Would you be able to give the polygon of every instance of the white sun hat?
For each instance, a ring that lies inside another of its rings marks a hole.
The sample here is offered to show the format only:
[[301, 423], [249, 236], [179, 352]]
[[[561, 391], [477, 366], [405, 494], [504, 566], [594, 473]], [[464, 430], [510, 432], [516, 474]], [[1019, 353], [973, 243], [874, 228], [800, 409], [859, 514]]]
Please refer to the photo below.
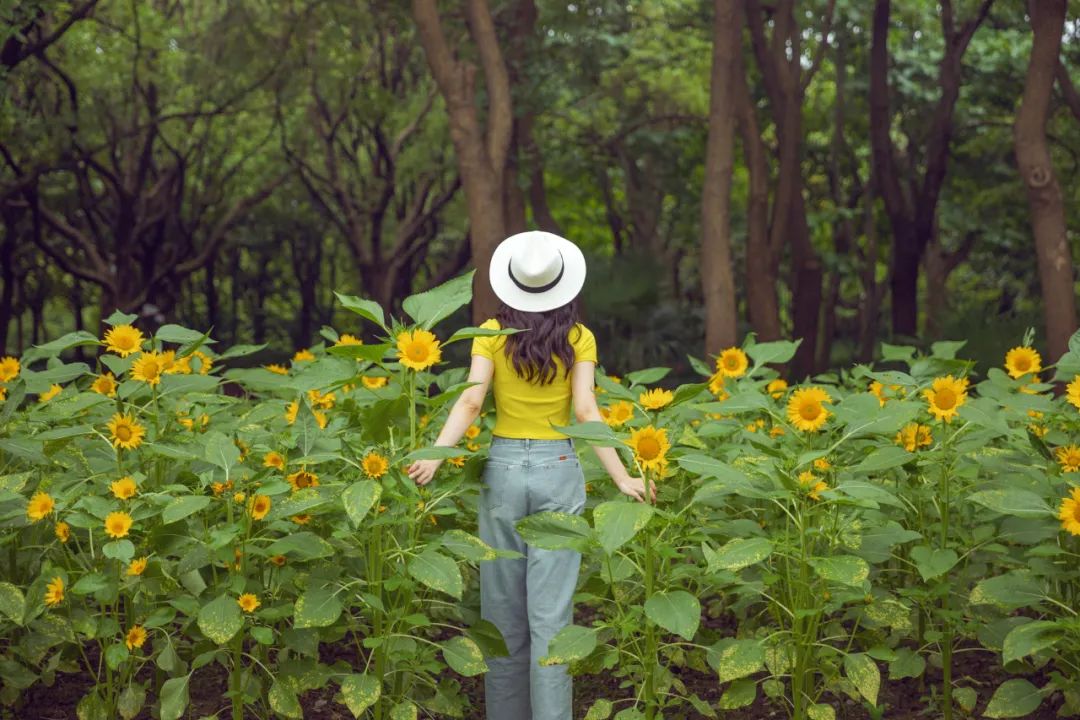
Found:
[[544, 312], [556, 309], [570, 302], [580, 293], [586, 279], [586, 263], [583, 253], [575, 244], [557, 235], [542, 231], [528, 231], [508, 237], [495, 249], [489, 269], [490, 282], [496, 296], [511, 308], [526, 312]]

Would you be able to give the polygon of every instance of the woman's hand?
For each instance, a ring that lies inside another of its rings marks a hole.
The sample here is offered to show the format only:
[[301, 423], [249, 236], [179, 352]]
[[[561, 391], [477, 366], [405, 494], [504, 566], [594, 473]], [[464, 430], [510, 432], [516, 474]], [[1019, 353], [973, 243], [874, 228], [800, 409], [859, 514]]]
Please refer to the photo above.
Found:
[[[640, 477], [632, 477], [626, 473], [613, 480], [620, 491], [640, 502], [645, 502], [645, 496], [646, 488], [644, 479]], [[656, 491], [655, 484], [649, 482], [651, 494], [651, 502], [655, 504], [656, 496]]]
[[423, 486], [430, 483], [442, 462], [441, 460], [419, 460], [410, 465], [407, 470], [408, 476], [418, 485]]

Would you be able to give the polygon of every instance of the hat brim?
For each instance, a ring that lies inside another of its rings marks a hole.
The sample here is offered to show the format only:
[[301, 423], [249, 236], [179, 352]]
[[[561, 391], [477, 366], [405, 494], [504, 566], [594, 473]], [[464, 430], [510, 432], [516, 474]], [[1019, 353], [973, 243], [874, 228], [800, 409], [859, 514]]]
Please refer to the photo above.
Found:
[[[489, 269], [490, 284], [496, 296], [509, 307], [525, 312], [546, 312], [566, 305], [580, 294], [586, 280], [586, 263], [583, 253], [575, 244], [557, 235], [540, 231], [530, 231], [511, 236], [502, 242], [494, 251]], [[510, 259], [515, 252], [531, 243], [540, 241], [552, 242], [562, 254], [564, 265], [563, 273], [558, 283], [550, 289], [539, 293], [529, 292], [520, 288], [510, 275]]]

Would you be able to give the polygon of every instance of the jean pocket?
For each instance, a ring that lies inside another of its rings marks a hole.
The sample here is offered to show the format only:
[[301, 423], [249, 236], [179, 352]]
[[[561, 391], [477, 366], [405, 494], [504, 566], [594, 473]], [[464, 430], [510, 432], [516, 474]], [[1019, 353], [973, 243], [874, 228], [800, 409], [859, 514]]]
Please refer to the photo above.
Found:
[[586, 495], [583, 471], [579, 461], [574, 455], [566, 459], [541, 465], [536, 470], [542, 479], [540, 485], [544, 490], [543, 510], [580, 514], [585, 507]]
[[480, 497], [480, 501], [483, 507], [489, 510], [494, 510], [505, 504], [506, 483], [510, 473], [514, 472], [515, 466], [511, 464], [497, 461], [487, 460], [482, 475], [482, 485]]

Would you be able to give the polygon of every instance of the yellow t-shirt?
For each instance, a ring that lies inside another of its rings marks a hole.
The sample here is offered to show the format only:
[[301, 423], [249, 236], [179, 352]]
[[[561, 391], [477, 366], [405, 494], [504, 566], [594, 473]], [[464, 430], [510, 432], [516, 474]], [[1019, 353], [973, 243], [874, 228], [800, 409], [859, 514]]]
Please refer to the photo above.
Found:
[[[572, 395], [571, 378], [565, 374], [563, 363], [556, 357], [557, 373], [553, 383], [545, 385], [529, 381], [517, 374], [511, 359], [505, 351], [506, 336], [475, 337], [471, 353], [491, 359], [494, 363], [493, 387], [497, 416], [494, 435], [514, 439], [564, 439], [565, 435], [554, 430], [552, 426], [565, 426], [569, 424]], [[575, 362], [597, 362], [596, 342], [593, 333], [581, 323], [570, 330], [569, 339], [575, 355]], [[492, 318], [479, 327], [487, 329], [501, 329], [500, 323]]]

